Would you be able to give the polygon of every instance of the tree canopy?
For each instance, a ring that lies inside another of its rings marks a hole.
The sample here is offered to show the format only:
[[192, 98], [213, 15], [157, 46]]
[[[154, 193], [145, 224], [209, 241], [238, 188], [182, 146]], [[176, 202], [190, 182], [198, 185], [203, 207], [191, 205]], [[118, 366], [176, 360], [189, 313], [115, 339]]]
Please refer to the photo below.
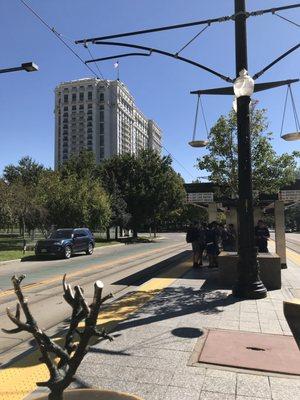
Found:
[[128, 226], [136, 232], [142, 225], [155, 226], [173, 211], [181, 206], [185, 198], [185, 193], [182, 178], [172, 169], [171, 165], [172, 161], [170, 157], [160, 157], [156, 152], [149, 150], [139, 152], [138, 156], [127, 154], [120, 156], [116, 156], [104, 161], [99, 168], [99, 173], [105, 187], [108, 188], [113, 184], [117, 185], [118, 189], [127, 205], [127, 210], [131, 216]]
[[[277, 193], [280, 187], [290, 184], [295, 180], [297, 164], [296, 160], [300, 156], [300, 152], [295, 151], [290, 154], [284, 153], [281, 155], [277, 155], [271, 143], [273, 133], [267, 131], [268, 125], [265, 109], [258, 109], [255, 101], [250, 108], [251, 124], [253, 183], [253, 189], [263, 193]], [[232, 110], [226, 116], [222, 115], [210, 131], [208, 139], [209, 143], [207, 147], [208, 153], [197, 160], [199, 170], [207, 170], [210, 174], [210, 180], [223, 188], [223, 194], [231, 196], [237, 195], [238, 191], [237, 132], [236, 113]]]

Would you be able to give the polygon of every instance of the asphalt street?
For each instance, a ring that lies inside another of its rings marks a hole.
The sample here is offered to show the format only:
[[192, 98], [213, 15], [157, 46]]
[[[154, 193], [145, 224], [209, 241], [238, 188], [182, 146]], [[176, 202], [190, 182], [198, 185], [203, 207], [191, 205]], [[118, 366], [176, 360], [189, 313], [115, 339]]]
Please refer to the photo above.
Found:
[[[286, 247], [300, 254], [300, 234], [299, 232], [297, 233], [286, 233]], [[271, 233], [271, 238], [274, 239], [274, 233]]]
[[[5, 311], [7, 307], [14, 310], [16, 301], [11, 282], [11, 276], [15, 274], [25, 274], [26, 278], [23, 282], [24, 294], [28, 297], [31, 311], [41, 327], [53, 334], [64, 327], [64, 321], [70, 314], [70, 308], [62, 297], [63, 290], [61, 282], [64, 273], [66, 273], [68, 282], [74, 285], [78, 284], [83, 287], [86, 298], [90, 299], [93, 294], [93, 282], [99, 279], [103, 281], [105, 286], [104, 295], [111, 292], [117, 296], [123, 294], [133, 286], [141, 284], [144, 278], [149, 280], [152, 274], [167, 266], [174, 258], [184, 258], [190, 256], [190, 246], [185, 243], [185, 233], [169, 233], [151, 243], [142, 243], [126, 245], [117, 245], [96, 249], [92, 256], [78, 255], [68, 260], [59, 260], [55, 259], [39, 261], [15, 262], [0, 265], [0, 327], [9, 329], [14, 327], [8, 319]], [[27, 341], [31, 336], [24, 331], [16, 335], [8, 335], [0, 332], [0, 363], [6, 362], [8, 356], [7, 351], [11, 351], [16, 346]], [[13, 357], [10, 352], [9, 357]]]

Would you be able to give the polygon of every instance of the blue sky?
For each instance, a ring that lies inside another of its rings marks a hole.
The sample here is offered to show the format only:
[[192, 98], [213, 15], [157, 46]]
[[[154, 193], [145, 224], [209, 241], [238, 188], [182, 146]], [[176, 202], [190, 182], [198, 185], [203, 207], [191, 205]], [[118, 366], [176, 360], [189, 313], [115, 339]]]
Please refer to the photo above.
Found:
[[[91, 76], [90, 72], [26, 9], [19, 0], [0, 0], [1, 24], [0, 28], [2, 61], [0, 68], [17, 66], [26, 61], [34, 61], [41, 67], [38, 73], [19, 72], [1, 75], [0, 106], [0, 173], [8, 163], [16, 163], [23, 156], [28, 155], [47, 166], [53, 167], [54, 151], [54, 87], [61, 82]], [[190, 148], [187, 143], [191, 140], [196, 103], [196, 98], [189, 94], [190, 90], [223, 86], [227, 84], [218, 78], [194, 67], [159, 55], [148, 57], [120, 59], [120, 79], [126, 83], [134, 96], [139, 107], [148, 117], [156, 120], [163, 130], [163, 144], [168, 150], [185, 168], [174, 161], [174, 167], [188, 181], [202, 175], [194, 166], [197, 157], [205, 154], [205, 150]], [[72, 44], [71, 40], [198, 20], [232, 14], [234, 1], [230, 0], [83, 0], [26, 0], [43, 18]], [[252, 75], [285, 51], [299, 42], [300, 29], [270, 14], [264, 16], [254, 17], [248, 20], [249, 71]], [[182, 54], [231, 77], [235, 77], [234, 42], [234, 26], [233, 22], [212, 25], [195, 41]], [[300, 150], [299, 142], [285, 142], [280, 139], [280, 129], [286, 88], [279, 88], [271, 91], [261, 92], [255, 96], [260, 106], [268, 109], [269, 129], [274, 132], [273, 145], [278, 153]], [[178, 30], [130, 38], [131, 43], [143, 44], [175, 52], [202, 28], [194, 27], [184, 30]], [[271, 81], [299, 77], [300, 54], [299, 50], [282, 61], [260, 78], [257, 82]], [[232, 103], [231, 96], [202, 98], [208, 125], [214, 124], [219, 116], [229, 111]], [[248, 11], [290, 4], [294, 1], [247, 0]], [[106, 48], [94, 45], [89, 48], [95, 57], [117, 54], [121, 48]], [[105, 78], [114, 80], [116, 76], [112, 60], [98, 64]], [[300, 23], [300, 9], [281, 12], [282, 15]], [[290, 108], [287, 115], [285, 130], [294, 132], [295, 128]], [[300, 84], [293, 86], [296, 104], [300, 104]], [[91, 58], [85, 48], [77, 46], [76, 50], [85, 59]], [[199, 117], [198, 136], [205, 135], [204, 122]]]

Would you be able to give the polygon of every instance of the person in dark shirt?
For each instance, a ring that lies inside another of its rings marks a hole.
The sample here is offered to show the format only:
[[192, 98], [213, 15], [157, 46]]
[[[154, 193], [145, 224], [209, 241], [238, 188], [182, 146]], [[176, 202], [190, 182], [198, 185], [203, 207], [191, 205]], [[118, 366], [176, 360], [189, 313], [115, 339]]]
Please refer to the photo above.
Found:
[[257, 225], [255, 228], [255, 235], [256, 245], [258, 248], [258, 252], [263, 253], [268, 253], [268, 240], [270, 236], [269, 230], [264, 222], [265, 221], [259, 220]]
[[221, 236], [222, 242], [222, 246], [224, 251], [233, 252], [237, 251], [236, 250], [236, 232], [233, 224], [229, 224], [228, 226], [223, 227], [222, 233]]
[[194, 221], [194, 223], [189, 227], [187, 232], [186, 239], [187, 243], [191, 243], [192, 244], [193, 256], [193, 267], [196, 268], [202, 266], [202, 257], [205, 246], [205, 241], [204, 230], [198, 221]]
[[212, 222], [208, 227], [206, 231], [206, 249], [209, 261], [209, 268], [215, 268], [218, 266], [217, 263], [217, 257], [220, 251], [219, 250], [218, 242], [219, 240], [219, 235], [218, 226], [217, 222]]

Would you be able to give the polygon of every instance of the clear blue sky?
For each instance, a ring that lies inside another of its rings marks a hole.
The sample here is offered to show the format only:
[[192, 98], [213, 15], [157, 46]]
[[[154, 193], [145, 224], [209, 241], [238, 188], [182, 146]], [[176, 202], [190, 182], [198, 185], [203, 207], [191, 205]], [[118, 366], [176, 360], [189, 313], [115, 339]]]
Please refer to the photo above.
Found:
[[[23, 156], [28, 155], [47, 166], [53, 167], [54, 151], [54, 88], [59, 82], [91, 76], [88, 70], [17, 0], [0, 0], [1, 22], [0, 30], [2, 59], [0, 68], [17, 66], [26, 61], [34, 61], [41, 67], [38, 73], [19, 72], [1, 75], [0, 106], [0, 173], [8, 163], [16, 163]], [[154, 118], [163, 130], [163, 144], [179, 162], [184, 164], [189, 173], [174, 161], [174, 167], [188, 182], [202, 174], [194, 168], [197, 156], [204, 154], [205, 150], [193, 149], [186, 143], [191, 139], [196, 102], [196, 98], [189, 94], [190, 90], [222, 86], [225, 82], [195, 67], [158, 55], [153, 55], [149, 58], [129, 58], [120, 60], [120, 79], [127, 84], [139, 107], [149, 118]], [[232, 14], [234, 0], [86, 0], [28, 0], [29, 4], [55, 29], [69, 39], [76, 39], [157, 26], [173, 24]], [[270, 14], [248, 19], [249, 73], [253, 74], [298, 42], [300, 29]], [[211, 25], [183, 54], [232, 77], [235, 75], [234, 46], [234, 22]], [[256, 94], [260, 106], [268, 109], [270, 128], [274, 133], [273, 145], [278, 153], [300, 150], [299, 142], [285, 142], [279, 138], [285, 91], [285, 87]], [[199, 31], [198, 27], [130, 38], [130, 42], [148, 45], [175, 52]], [[300, 51], [298, 50], [273, 68], [256, 82], [260, 82], [300, 77]], [[203, 98], [207, 121], [211, 127], [220, 115], [228, 112], [232, 103], [231, 96]], [[252, 10], [290, 4], [294, 1], [270, 0], [247, 0], [247, 8]], [[116, 79], [112, 60], [99, 64], [105, 79]], [[92, 45], [91, 50], [94, 56], [117, 54], [121, 48], [107, 48]], [[300, 23], [300, 9], [281, 12], [286, 17]], [[295, 131], [292, 114], [290, 109], [286, 121], [286, 130]], [[293, 86], [296, 103], [300, 105], [300, 84]], [[86, 50], [78, 45], [76, 49], [84, 59], [91, 58]], [[203, 120], [199, 119], [199, 134], [205, 134]]]

